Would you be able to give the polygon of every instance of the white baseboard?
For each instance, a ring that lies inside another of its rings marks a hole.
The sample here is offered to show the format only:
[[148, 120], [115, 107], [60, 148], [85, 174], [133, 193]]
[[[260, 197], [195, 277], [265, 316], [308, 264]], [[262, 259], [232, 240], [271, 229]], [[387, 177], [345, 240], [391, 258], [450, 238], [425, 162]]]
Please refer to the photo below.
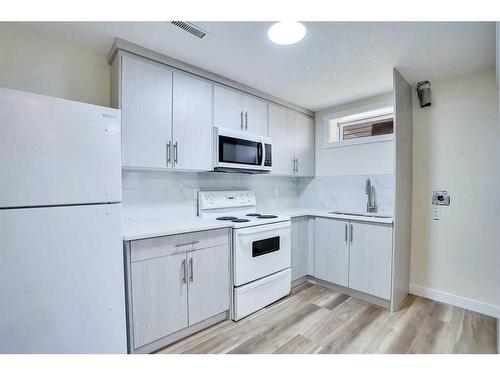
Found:
[[414, 284], [410, 284], [410, 293], [419, 296], [456, 306], [496, 318], [500, 318], [500, 306], [495, 305], [459, 296], [433, 289], [422, 287]]

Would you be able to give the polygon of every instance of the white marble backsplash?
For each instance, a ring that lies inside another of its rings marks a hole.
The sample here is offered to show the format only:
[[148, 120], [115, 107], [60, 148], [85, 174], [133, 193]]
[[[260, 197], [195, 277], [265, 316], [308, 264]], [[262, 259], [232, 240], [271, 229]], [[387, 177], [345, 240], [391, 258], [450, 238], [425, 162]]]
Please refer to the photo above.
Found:
[[139, 171], [123, 171], [122, 177], [123, 189], [123, 211], [125, 220], [155, 220], [165, 215], [181, 217], [187, 217], [197, 215], [197, 190], [251, 190], [256, 194], [257, 204], [257, 210], [268, 211], [290, 208], [296, 206], [298, 201], [298, 178], [267, 175], [256, 175], [208, 172], [199, 173], [189, 172]]
[[298, 206], [330, 210], [336, 210], [352, 212], [366, 212], [367, 195], [365, 193], [366, 178], [370, 178], [375, 191], [376, 203], [378, 209], [377, 212], [386, 215], [393, 215], [394, 185], [394, 179], [392, 174], [384, 174], [382, 175], [353, 175], [331, 176], [318, 176], [311, 179], [300, 179], [298, 186]]
[[366, 211], [365, 179], [370, 177], [375, 188], [378, 212], [382, 214], [392, 214], [392, 205], [394, 190], [393, 175], [359, 176], [332, 176], [309, 178], [286, 177], [269, 175], [254, 175], [210, 172], [197, 173], [193, 172], [137, 171], [124, 170], [122, 175], [123, 189], [123, 204], [124, 220], [131, 221], [157, 220], [167, 215], [174, 217], [191, 217], [197, 215], [197, 190], [251, 190], [255, 192], [257, 200], [257, 211], [269, 212], [296, 207], [316, 208], [330, 210], [341, 210], [361, 212]]

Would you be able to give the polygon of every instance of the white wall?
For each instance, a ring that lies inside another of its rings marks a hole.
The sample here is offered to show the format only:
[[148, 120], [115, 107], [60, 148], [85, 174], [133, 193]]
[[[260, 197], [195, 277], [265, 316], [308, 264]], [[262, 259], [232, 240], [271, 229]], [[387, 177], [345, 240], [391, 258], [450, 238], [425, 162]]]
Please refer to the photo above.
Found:
[[327, 114], [331, 113], [348, 111], [353, 108], [368, 106], [376, 102], [392, 100], [392, 94], [388, 94], [329, 108], [315, 114], [316, 128], [316, 176], [358, 175], [393, 174], [394, 146], [392, 141], [333, 148], [323, 148], [323, 117]]
[[[500, 134], [497, 92], [494, 68], [468, 75], [441, 81], [432, 81], [432, 107], [420, 109], [415, 93], [413, 99], [413, 195], [411, 283], [424, 288], [428, 288], [500, 307]], [[448, 190], [451, 196], [451, 206], [442, 208], [440, 221], [431, 220], [431, 194], [432, 190]]]
[[107, 106], [109, 105], [109, 89], [110, 85], [109, 68], [106, 57], [74, 45], [43, 36], [26, 30], [18, 26], [0, 22], [0, 86], [25, 91]]

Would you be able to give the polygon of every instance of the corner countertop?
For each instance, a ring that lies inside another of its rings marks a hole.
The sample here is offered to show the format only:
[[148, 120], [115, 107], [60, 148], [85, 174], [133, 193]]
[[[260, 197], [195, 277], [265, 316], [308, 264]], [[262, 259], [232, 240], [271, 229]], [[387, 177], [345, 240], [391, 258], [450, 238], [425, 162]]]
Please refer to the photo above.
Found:
[[[193, 216], [191, 217], [177, 217], [174, 219], [170, 217], [158, 217], [146, 219], [131, 219], [123, 221], [123, 240], [126, 241], [179, 234], [199, 231], [233, 227], [230, 222]], [[288, 216], [292, 218], [304, 216], [322, 217], [349, 220], [388, 224], [393, 224], [393, 218], [385, 218], [365, 216], [359, 216], [339, 214], [331, 214], [325, 209], [318, 209], [297, 207], [279, 210], [271, 210], [275, 213], [282, 216]]]
[[220, 221], [213, 219], [209, 219], [192, 216], [194, 217], [168, 218], [160, 218], [136, 220], [130, 220], [124, 221], [122, 230], [123, 234], [123, 240], [128, 241], [156, 237], [178, 234], [200, 231], [224, 228], [231, 228], [232, 224], [226, 221]]
[[393, 217], [386, 217], [364, 216], [353, 215], [343, 214], [335, 214], [331, 213], [325, 209], [309, 208], [296, 207], [277, 211], [279, 214], [289, 216], [292, 218], [296, 217], [307, 216], [319, 217], [340, 219], [358, 221], [378, 223], [387, 224], [393, 224]]

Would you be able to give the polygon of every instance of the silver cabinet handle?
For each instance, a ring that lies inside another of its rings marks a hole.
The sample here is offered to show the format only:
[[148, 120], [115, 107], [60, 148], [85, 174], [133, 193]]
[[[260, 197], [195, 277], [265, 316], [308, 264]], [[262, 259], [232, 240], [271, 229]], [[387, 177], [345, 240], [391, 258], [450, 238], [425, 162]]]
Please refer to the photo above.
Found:
[[353, 241], [353, 226], [354, 225], [350, 224], [350, 241], [351, 245]]
[[296, 158], [296, 173], [298, 174], [299, 173], [299, 169], [298, 158]]
[[190, 258], [189, 262], [190, 274], [189, 278], [190, 282], [193, 282], [193, 258]]
[[166, 150], [167, 164], [167, 168], [170, 162], [171, 164], [171, 143], [170, 140], [167, 144]]
[[297, 173], [296, 172], [296, 160], [298, 159], [294, 158], [293, 159], [293, 174]]
[[346, 222], [345, 227], [345, 242], [347, 245], [348, 241], [348, 225]]
[[248, 112], [245, 112], [245, 130], [249, 129], [248, 128]]
[[240, 129], [243, 130], [244, 130], [244, 124], [243, 115], [243, 111], [241, 111], [240, 114]]
[[178, 142], [176, 141], [174, 145], [174, 164], [177, 164], [178, 162]]
[[182, 273], [183, 277], [182, 280], [183, 284], [186, 284], [187, 280], [186, 279], [186, 261], [184, 258], [182, 261]]
[[193, 241], [185, 243], [180, 243], [175, 245], [175, 247], [181, 247], [183, 246], [194, 245], [200, 242], [199, 240], [195, 240], [197, 241]]

